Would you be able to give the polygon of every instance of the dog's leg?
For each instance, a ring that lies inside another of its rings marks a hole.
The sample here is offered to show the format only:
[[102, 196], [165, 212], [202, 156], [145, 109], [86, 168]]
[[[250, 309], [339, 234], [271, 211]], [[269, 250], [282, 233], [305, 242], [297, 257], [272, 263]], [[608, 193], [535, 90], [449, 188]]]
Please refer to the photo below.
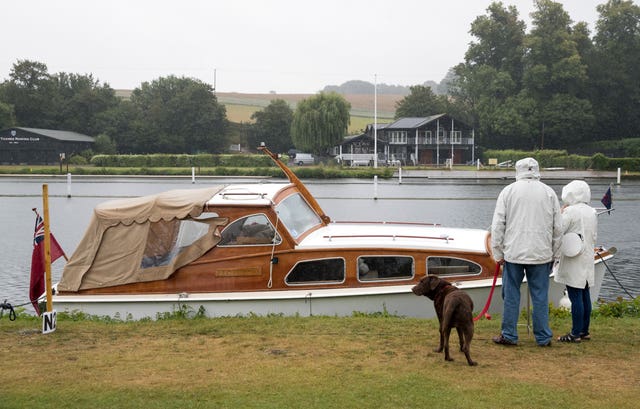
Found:
[[460, 349], [461, 352], [464, 352], [464, 339], [463, 332], [460, 327], [456, 327], [459, 339]]
[[464, 338], [464, 343], [461, 347], [462, 352], [464, 352], [466, 358], [469, 365], [473, 366], [477, 365], [477, 362], [473, 361], [470, 356], [470, 344], [472, 340], [474, 333], [474, 329], [472, 325], [471, 327], [466, 329], [465, 331]]
[[448, 361], [454, 361], [454, 359], [450, 357], [449, 344], [449, 340], [451, 329], [451, 327], [448, 327], [444, 329], [444, 346], [445, 360]]
[[442, 352], [443, 348], [444, 338], [443, 331], [443, 327], [441, 319], [439, 322], [440, 323], [439, 330], [439, 345], [436, 349], [432, 350], [437, 353], [438, 353]]

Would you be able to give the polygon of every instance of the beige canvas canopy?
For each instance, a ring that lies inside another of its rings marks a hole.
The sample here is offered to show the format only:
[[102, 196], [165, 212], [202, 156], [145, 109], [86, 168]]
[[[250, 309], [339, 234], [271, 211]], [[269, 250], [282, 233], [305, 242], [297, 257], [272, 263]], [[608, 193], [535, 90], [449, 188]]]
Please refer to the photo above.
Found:
[[110, 201], [96, 206], [93, 216], [82, 240], [64, 269], [62, 277], [58, 285], [58, 291], [76, 291], [84, 289], [107, 287], [124, 284], [166, 279], [177, 269], [200, 257], [219, 242], [220, 238], [215, 232], [217, 226], [226, 224], [227, 220], [219, 217], [201, 218], [205, 203], [224, 187], [218, 186], [209, 188], [184, 190], [174, 190], [154, 195]]

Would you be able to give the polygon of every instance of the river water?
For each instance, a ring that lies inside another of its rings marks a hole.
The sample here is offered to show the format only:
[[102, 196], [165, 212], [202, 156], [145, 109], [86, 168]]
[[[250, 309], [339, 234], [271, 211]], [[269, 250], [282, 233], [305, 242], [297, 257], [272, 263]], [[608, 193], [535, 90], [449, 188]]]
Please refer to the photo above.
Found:
[[[0, 183], [0, 301], [6, 300], [14, 305], [26, 302], [28, 297], [31, 255], [35, 216], [31, 209], [36, 207], [42, 213], [42, 185], [48, 184], [50, 224], [51, 230], [67, 254], [71, 254], [81, 239], [95, 205], [116, 198], [153, 194], [172, 189], [187, 189], [233, 183], [257, 183], [260, 179], [232, 178], [196, 178], [195, 183], [189, 178], [124, 178], [74, 177], [69, 185], [64, 178], [1, 177]], [[375, 185], [371, 180], [309, 180], [304, 183], [333, 221], [396, 221], [434, 223], [450, 226], [489, 229], [498, 192], [513, 180], [403, 178], [401, 185], [397, 179], [381, 180]], [[607, 247], [615, 246], [618, 250], [616, 257], [607, 263], [611, 271], [606, 273], [600, 296], [606, 300], [629, 298], [614, 278], [633, 296], [640, 294], [640, 237], [638, 233], [640, 208], [640, 181], [623, 181], [612, 186], [615, 212], [599, 215], [598, 243]], [[589, 179], [592, 192], [592, 206], [601, 208], [600, 199], [613, 179]], [[52, 281], [58, 281], [65, 261], [59, 259], [52, 266]], [[558, 194], [569, 180], [545, 180]]]

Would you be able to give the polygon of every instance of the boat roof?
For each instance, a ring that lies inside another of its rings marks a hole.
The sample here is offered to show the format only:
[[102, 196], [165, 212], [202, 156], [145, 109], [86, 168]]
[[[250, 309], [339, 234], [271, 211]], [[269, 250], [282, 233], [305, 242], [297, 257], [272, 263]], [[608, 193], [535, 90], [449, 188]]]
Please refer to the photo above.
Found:
[[215, 194], [207, 203], [208, 206], [226, 206], [230, 205], [245, 206], [249, 205], [252, 206], [268, 206], [272, 204], [276, 195], [281, 191], [293, 184], [287, 183], [259, 183], [257, 184], [239, 184], [226, 186]]
[[482, 254], [487, 254], [486, 242], [488, 231], [479, 229], [455, 228], [434, 225], [403, 223], [385, 223], [379, 222], [365, 223], [349, 223], [333, 222], [328, 225], [312, 232], [299, 243], [296, 249], [368, 248], [391, 249], [406, 249], [429, 250], [455, 252], [470, 252]]

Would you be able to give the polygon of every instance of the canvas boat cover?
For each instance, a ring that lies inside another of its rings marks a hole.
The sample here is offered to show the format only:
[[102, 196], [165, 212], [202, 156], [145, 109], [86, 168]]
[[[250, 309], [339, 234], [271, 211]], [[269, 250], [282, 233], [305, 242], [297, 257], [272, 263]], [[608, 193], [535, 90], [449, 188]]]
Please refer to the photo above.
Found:
[[227, 219], [217, 217], [201, 218], [206, 203], [224, 186], [218, 186], [210, 188], [174, 190], [154, 195], [109, 201], [96, 206], [89, 225], [83, 238], [64, 269], [57, 291], [71, 291], [166, 279], [179, 268], [198, 258], [216, 245], [221, 240], [215, 229], [227, 223]]

